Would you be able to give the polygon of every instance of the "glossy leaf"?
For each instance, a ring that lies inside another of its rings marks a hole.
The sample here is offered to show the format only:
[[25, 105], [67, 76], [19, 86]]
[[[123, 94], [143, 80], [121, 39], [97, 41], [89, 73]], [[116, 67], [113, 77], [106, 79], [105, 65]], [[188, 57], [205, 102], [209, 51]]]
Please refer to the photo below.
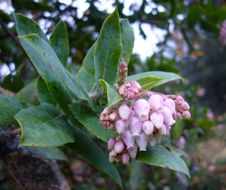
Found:
[[114, 134], [112, 131], [106, 130], [100, 125], [99, 121], [99, 117], [93, 113], [93, 112], [86, 108], [82, 107], [77, 104], [72, 104], [71, 106], [71, 110], [75, 118], [88, 130], [91, 134], [104, 141], [107, 142], [109, 138], [111, 138]]
[[134, 40], [134, 33], [132, 28], [128, 20], [126, 19], [122, 19], [121, 21], [120, 19], [121, 32], [122, 48], [122, 52], [121, 56], [128, 64], [130, 59], [133, 49], [134, 43], [135, 38]]
[[162, 81], [162, 78], [155, 77], [151, 77], [147, 76], [148, 77], [144, 77], [140, 79], [139, 78], [139, 83], [143, 89], [150, 89], [154, 87], [158, 84], [161, 79]]
[[16, 28], [18, 36], [19, 35], [27, 35], [33, 33], [37, 34], [38, 35], [44, 40], [47, 42], [49, 41], [44, 33], [35, 21], [29, 18], [22, 14], [18, 13], [12, 13], [14, 17], [16, 24]]
[[121, 39], [119, 17], [117, 10], [107, 17], [103, 24], [100, 34], [96, 42], [94, 57], [96, 69], [96, 79], [103, 79], [110, 84], [113, 85], [116, 80], [118, 64], [120, 59], [122, 46], [121, 43]]
[[108, 107], [110, 107], [118, 103], [124, 99], [118, 94], [118, 93], [113, 86], [112, 86], [105, 81], [106, 80], [100, 79], [99, 82], [102, 87], [107, 95], [108, 103]]
[[174, 73], [169, 72], [155, 71], [149, 71], [151, 72], [146, 72], [140, 73], [133, 75], [128, 76], [126, 79], [127, 81], [134, 80], [138, 81], [140, 84], [140, 82], [144, 84], [142, 85], [145, 85], [144, 81], [147, 81], [147, 87], [149, 82], [150, 83], [152, 79], [156, 81], [150, 86], [155, 87], [161, 85], [168, 82], [180, 79], [183, 79], [180, 76]]
[[[83, 94], [84, 99], [87, 100], [92, 108], [94, 107], [92, 100], [90, 99], [88, 95], [78, 82], [75, 81], [71, 75], [64, 67], [50, 45], [43, 40], [37, 35], [36, 34], [33, 34], [25, 36], [20, 36], [20, 40], [22, 44], [23, 47], [30, 58], [35, 67], [45, 82], [56, 83], [57, 83], [56, 87], [66, 87], [67, 94], [69, 94], [69, 92], [78, 97], [80, 95], [77, 93], [80, 89]], [[60, 85], [62, 86], [57, 86]]]
[[50, 93], [48, 88], [46, 84], [45, 85], [45, 81], [41, 78], [40, 77], [37, 81], [37, 84], [36, 85], [38, 97], [41, 103], [46, 103], [55, 104], [55, 102], [51, 93]]
[[60, 21], [55, 28], [49, 40], [51, 45], [58, 57], [64, 65], [66, 65], [68, 56], [69, 54], [69, 47], [68, 34], [66, 26], [64, 22]]
[[183, 159], [182, 159], [176, 154], [175, 153], [168, 150], [162, 146], [160, 145], [155, 145], [157, 146], [152, 147], [147, 151], [143, 152], [139, 152], [139, 153], [136, 159], [143, 163], [149, 164], [149, 165], [161, 167], [165, 168], [169, 168], [169, 169], [184, 173], [185, 174], [190, 177], [189, 171]]
[[5, 95], [1, 94], [0, 95], [0, 125], [3, 126], [7, 126], [9, 124], [14, 122], [14, 117], [16, 113], [20, 111], [23, 107], [15, 97]]
[[74, 142], [74, 138], [70, 129], [66, 122], [61, 118], [61, 113], [58, 109], [53, 106], [49, 104], [43, 104], [36, 107], [30, 107], [22, 110], [16, 114], [15, 118], [19, 124], [22, 130], [22, 134], [21, 139], [20, 146], [38, 146], [42, 147], [55, 146], [59, 146], [70, 142]]
[[77, 139], [76, 143], [74, 145], [70, 145], [72, 149], [79, 153], [80, 154], [88, 161], [92, 164], [98, 169], [105, 173], [109, 176], [121, 187], [122, 187], [122, 184], [120, 176], [118, 171], [113, 164], [112, 164], [108, 161], [108, 157], [99, 147], [95, 142], [90, 139], [90, 137], [85, 134], [82, 130], [77, 127], [75, 128], [74, 129], [74, 133], [75, 139]]
[[[95, 71], [94, 58], [95, 42], [91, 48], [90, 48], [85, 57], [83, 61], [81, 69], [79, 71], [76, 76], [76, 80], [83, 86], [84, 90], [90, 94], [91, 95], [95, 89], [96, 85]], [[79, 96], [83, 96], [83, 93], [79, 91], [77, 92], [81, 95]]]
[[30, 104], [35, 105], [39, 104], [39, 101], [37, 95], [36, 86], [37, 80], [35, 80], [29, 83], [20, 90], [16, 95], [16, 96], [19, 101], [24, 103], [25, 104], [29, 105]]

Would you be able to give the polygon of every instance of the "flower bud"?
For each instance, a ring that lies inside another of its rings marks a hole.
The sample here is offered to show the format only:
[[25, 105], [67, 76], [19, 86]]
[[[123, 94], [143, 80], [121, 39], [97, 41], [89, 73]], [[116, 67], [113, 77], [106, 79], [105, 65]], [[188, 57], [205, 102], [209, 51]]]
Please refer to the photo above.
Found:
[[175, 106], [175, 102], [171, 99], [170, 100], [169, 98], [165, 100], [163, 105], [169, 108], [171, 111], [172, 112], [174, 113], [176, 108]]
[[175, 119], [174, 121], [172, 113], [169, 108], [164, 106], [164, 107], [161, 108], [161, 112], [163, 116], [164, 120], [164, 123], [169, 126], [173, 125], [175, 123]]
[[163, 115], [162, 114], [158, 112], [155, 112], [151, 114], [150, 118], [152, 122], [157, 129], [160, 129], [163, 124]]
[[145, 134], [149, 136], [150, 135], [152, 134], [154, 130], [154, 126], [152, 122], [150, 121], [145, 121], [143, 124], [142, 128]]
[[114, 138], [110, 138], [108, 141], [108, 150], [112, 150], [116, 142], [116, 139]]
[[109, 120], [111, 121], [114, 121], [116, 119], [117, 115], [114, 111], [113, 114], [112, 112], [109, 116]]
[[142, 123], [137, 117], [133, 117], [132, 116], [131, 121], [129, 125], [131, 132], [133, 137], [138, 136], [139, 136], [140, 133], [142, 129]]
[[144, 99], [138, 99], [134, 104], [134, 110], [136, 114], [140, 119], [141, 121], [145, 121], [149, 119], [150, 106], [148, 102]]
[[187, 102], [184, 101], [181, 105], [181, 109], [184, 111], [186, 111], [190, 109], [190, 107]]
[[126, 127], [126, 123], [121, 119], [117, 120], [115, 123], [115, 127], [118, 134], [122, 134], [124, 131]]
[[128, 151], [129, 154], [131, 158], [136, 158], [137, 153], [138, 149], [138, 147], [135, 143], [134, 146], [129, 148]]
[[169, 135], [169, 128], [165, 125], [163, 125], [159, 130], [161, 135], [165, 136]]
[[131, 132], [129, 130], [125, 130], [122, 135], [123, 136], [121, 136], [124, 143], [126, 144], [127, 148], [128, 150], [129, 148], [134, 146], [134, 138], [132, 136]]
[[125, 104], [124, 104], [120, 106], [118, 110], [119, 116], [122, 118], [120, 119], [127, 120], [128, 119], [131, 113], [131, 109]]
[[117, 154], [113, 149], [111, 152], [110, 150], [109, 156], [109, 160], [110, 162], [114, 162], [117, 155]]
[[129, 165], [129, 160], [130, 158], [128, 153], [124, 153], [123, 155], [122, 153], [122, 160], [123, 164], [127, 165], [128, 163]]
[[192, 116], [191, 115], [189, 111], [186, 111], [182, 112], [182, 116], [184, 119], [188, 119]]
[[163, 100], [161, 96], [157, 94], [155, 94], [151, 96], [150, 97], [148, 101], [150, 105], [151, 109], [156, 111], [157, 110], [162, 106], [163, 102]]
[[147, 143], [148, 143], [148, 139], [146, 135], [142, 132], [143, 133], [139, 133], [141, 134], [137, 137], [136, 138], [136, 142], [141, 152], [142, 151], [146, 151]]
[[124, 145], [122, 141], [119, 141], [115, 143], [114, 147], [114, 151], [117, 153], [121, 153], [123, 151], [124, 147]]

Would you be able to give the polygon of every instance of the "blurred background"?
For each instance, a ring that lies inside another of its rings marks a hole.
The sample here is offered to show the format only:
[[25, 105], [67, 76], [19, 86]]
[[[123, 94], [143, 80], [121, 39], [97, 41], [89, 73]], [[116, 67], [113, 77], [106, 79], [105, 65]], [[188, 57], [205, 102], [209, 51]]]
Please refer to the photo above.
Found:
[[[0, 0], [0, 87], [13, 92], [18, 92], [27, 84], [31, 83], [37, 75], [35, 71], [17, 40], [14, 22], [10, 12], [15, 12], [24, 14], [38, 22], [44, 31], [49, 35], [60, 19], [67, 23], [67, 28], [69, 33], [70, 51], [67, 67], [76, 74], [87, 51], [97, 37], [104, 19], [117, 7], [121, 18], [127, 18], [131, 23], [134, 29], [135, 39], [134, 53], [129, 64], [129, 74], [153, 70], [158, 70], [178, 73], [184, 77], [184, 81], [156, 89], [165, 93], [175, 93], [183, 95], [190, 104], [192, 115], [191, 120], [178, 122], [173, 128], [171, 137], [162, 141], [171, 149], [174, 144], [177, 152], [186, 160], [192, 177], [188, 179], [180, 173], [176, 173], [166, 169], [147, 166], [133, 161], [130, 168], [118, 164], [126, 189], [136, 190], [179, 189], [201, 189], [226, 190], [226, 80], [226, 25], [222, 24], [226, 18], [226, 2], [222, 0], [120, 0]], [[62, 170], [73, 188], [81, 190], [109, 189], [119, 189], [114, 183], [100, 173], [80, 157], [70, 158], [70, 164], [62, 164]], [[12, 181], [8, 173], [0, 162], [0, 190], [12, 190]], [[31, 93], [26, 98], [35, 100]]]

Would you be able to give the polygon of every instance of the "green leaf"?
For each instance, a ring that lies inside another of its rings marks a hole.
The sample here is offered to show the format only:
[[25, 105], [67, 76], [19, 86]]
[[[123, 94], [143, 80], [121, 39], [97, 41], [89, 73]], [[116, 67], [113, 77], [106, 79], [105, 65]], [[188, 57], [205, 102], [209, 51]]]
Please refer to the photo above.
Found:
[[120, 29], [119, 16], [117, 10], [115, 10], [104, 22], [98, 38], [96, 42], [94, 57], [96, 69], [96, 79], [103, 79], [110, 84], [113, 85], [116, 80], [118, 64], [120, 59], [122, 46], [121, 43], [121, 33]]
[[[82, 85], [85, 91], [91, 95], [94, 91], [96, 86], [95, 69], [94, 60], [94, 56], [95, 44], [97, 43], [94, 43], [87, 53], [83, 61], [82, 66], [78, 73], [77, 74], [75, 79]], [[78, 91], [78, 92], [82, 97], [82, 92]]]
[[66, 65], [68, 56], [69, 54], [69, 47], [68, 34], [66, 26], [64, 22], [60, 21], [55, 28], [51, 36], [50, 37], [50, 44], [54, 50], [58, 57], [64, 65]]
[[128, 20], [127, 19], [123, 19], [121, 20], [120, 21], [121, 30], [122, 46], [122, 54], [121, 56], [128, 64], [133, 50], [134, 44], [134, 33], [132, 28]]
[[183, 159], [182, 159], [176, 154], [166, 149], [162, 146], [161, 145], [157, 145], [155, 146], [150, 148], [150, 150], [143, 152], [139, 152], [137, 157], [136, 159], [143, 163], [145, 163], [153, 166], [157, 166], [165, 168], [169, 168], [169, 169], [184, 173], [185, 174], [189, 177], [190, 177], [189, 171]]
[[[163, 84], [168, 82], [180, 79], [183, 79], [180, 76], [174, 73], [169, 72], [155, 71], [149, 71], [151, 72], [146, 72], [140, 73], [133, 75], [128, 76], [126, 79], [128, 81], [135, 80], [140, 83], [143, 83], [144, 86], [148, 86], [155, 87]], [[153, 84], [150, 83], [152, 83], [152, 79], [154, 80]], [[145, 85], [145, 80], [148, 83], [146, 84]]]
[[82, 107], [77, 104], [72, 104], [70, 108], [74, 116], [89, 132], [98, 138], [106, 142], [107, 142], [109, 138], [111, 138], [114, 134], [112, 131], [106, 130], [100, 125], [98, 116], [88, 109], [84, 107]]
[[94, 105], [92, 101], [89, 97], [88, 95], [78, 82], [75, 81], [70, 73], [66, 70], [53, 50], [50, 45], [43, 40], [37, 35], [36, 34], [33, 34], [25, 36], [20, 36], [19, 38], [22, 45], [38, 72], [44, 80], [45, 82], [49, 83], [54, 83], [58, 84], [55, 87], [59, 89], [60, 88], [66, 87], [66, 90], [67, 94], [71, 93], [77, 97], [79, 96], [78, 91], [79, 90], [83, 93], [83, 97], [79, 97], [81, 98], [85, 97], [84, 99], [88, 101], [91, 107], [94, 109]]
[[111, 164], [108, 160], [108, 156], [100, 149], [98, 145], [89, 138], [82, 130], [77, 127], [73, 129], [75, 130], [74, 131], [75, 139], [77, 139], [76, 143], [72, 145], [70, 145], [72, 149], [79, 153], [80, 154], [88, 161], [92, 164], [98, 169], [102, 171], [112, 178], [121, 188], [122, 186], [122, 182], [118, 171], [113, 164]]
[[33, 33], [37, 34], [38, 35], [44, 40], [47, 42], [49, 41], [44, 33], [35, 21], [29, 18], [24, 15], [17, 13], [12, 13], [16, 23], [16, 26], [17, 34], [21, 36], [23, 35], [27, 35]]
[[36, 156], [46, 159], [55, 160], [59, 160], [68, 161], [67, 157], [66, 156], [59, 148], [55, 147], [37, 147], [34, 146], [30, 147], [23, 147], [23, 150], [35, 155]]
[[29, 83], [20, 90], [16, 95], [17, 99], [25, 104], [29, 105], [30, 104], [35, 105], [39, 104], [39, 101], [37, 95], [36, 86], [37, 80], [35, 80]]
[[100, 84], [103, 88], [107, 95], [108, 102], [108, 106], [110, 107], [118, 103], [124, 99], [118, 94], [118, 93], [113, 86], [112, 86], [105, 81], [106, 80], [100, 79], [99, 82]]
[[161, 80], [163, 79], [161, 78], [155, 77], [151, 77], [148, 76], [144, 77], [139, 80], [139, 84], [141, 85], [142, 89], [150, 89], [156, 86], [160, 81]]
[[14, 122], [14, 115], [22, 109], [23, 109], [23, 107], [18, 101], [15, 97], [5, 95], [1, 94], [0, 95], [0, 125], [4, 126], [8, 126], [7, 125]]
[[54, 105], [55, 103], [54, 99], [53, 99], [52, 95], [49, 91], [47, 86], [42, 78], [39, 78], [37, 81], [37, 85], [36, 85], [38, 97], [41, 103], [49, 103]]
[[43, 104], [36, 107], [30, 107], [22, 110], [16, 114], [15, 118], [19, 124], [22, 130], [22, 134], [21, 139], [20, 146], [38, 146], [42, 147], [55, 146], [59, 146], [70, 142], [74, 142], [74, 139], [70, 129], [66, 122], [61, 118], [62, 114], [58, 109], [53, 106], [49, 104]]

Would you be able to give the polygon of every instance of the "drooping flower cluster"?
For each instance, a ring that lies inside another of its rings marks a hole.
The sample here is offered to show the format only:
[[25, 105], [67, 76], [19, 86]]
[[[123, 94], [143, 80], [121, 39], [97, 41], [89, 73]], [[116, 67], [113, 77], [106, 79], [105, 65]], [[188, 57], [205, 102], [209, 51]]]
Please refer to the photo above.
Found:
[[226, 45], [226, 20], [222, 23], [219, 36], [219, 41], [222, 43], [220, 44]]
[[150, 91], [146, 92], [142, 91], [141, 87], [139, 83], [135, 81], [129, 81], [120, 86], [118, 90], [124, 99], [123, 103], [121, 103], [118, 107], [110, 108], [105, 108], [101, 114], [100, 119], [101, 124], [107, 129], [111, 129], [116, 130], [117, 136], [110, 139], [108, 143], [109, 155], [109, 160], [113, 162], [121, 160], [124, 164], [128, 164], [130, 160], [136, 157], [138, 151], [146, 151], [147, 146], [149, 141], [153, 139], [158, 135], [168, 136], [170, 128], [174, 124], [176, 120], [182, 118], [186, 119], [190, 118], [189, 105], [181, 96], [177, 95], [166, 95], [159, 93]]

